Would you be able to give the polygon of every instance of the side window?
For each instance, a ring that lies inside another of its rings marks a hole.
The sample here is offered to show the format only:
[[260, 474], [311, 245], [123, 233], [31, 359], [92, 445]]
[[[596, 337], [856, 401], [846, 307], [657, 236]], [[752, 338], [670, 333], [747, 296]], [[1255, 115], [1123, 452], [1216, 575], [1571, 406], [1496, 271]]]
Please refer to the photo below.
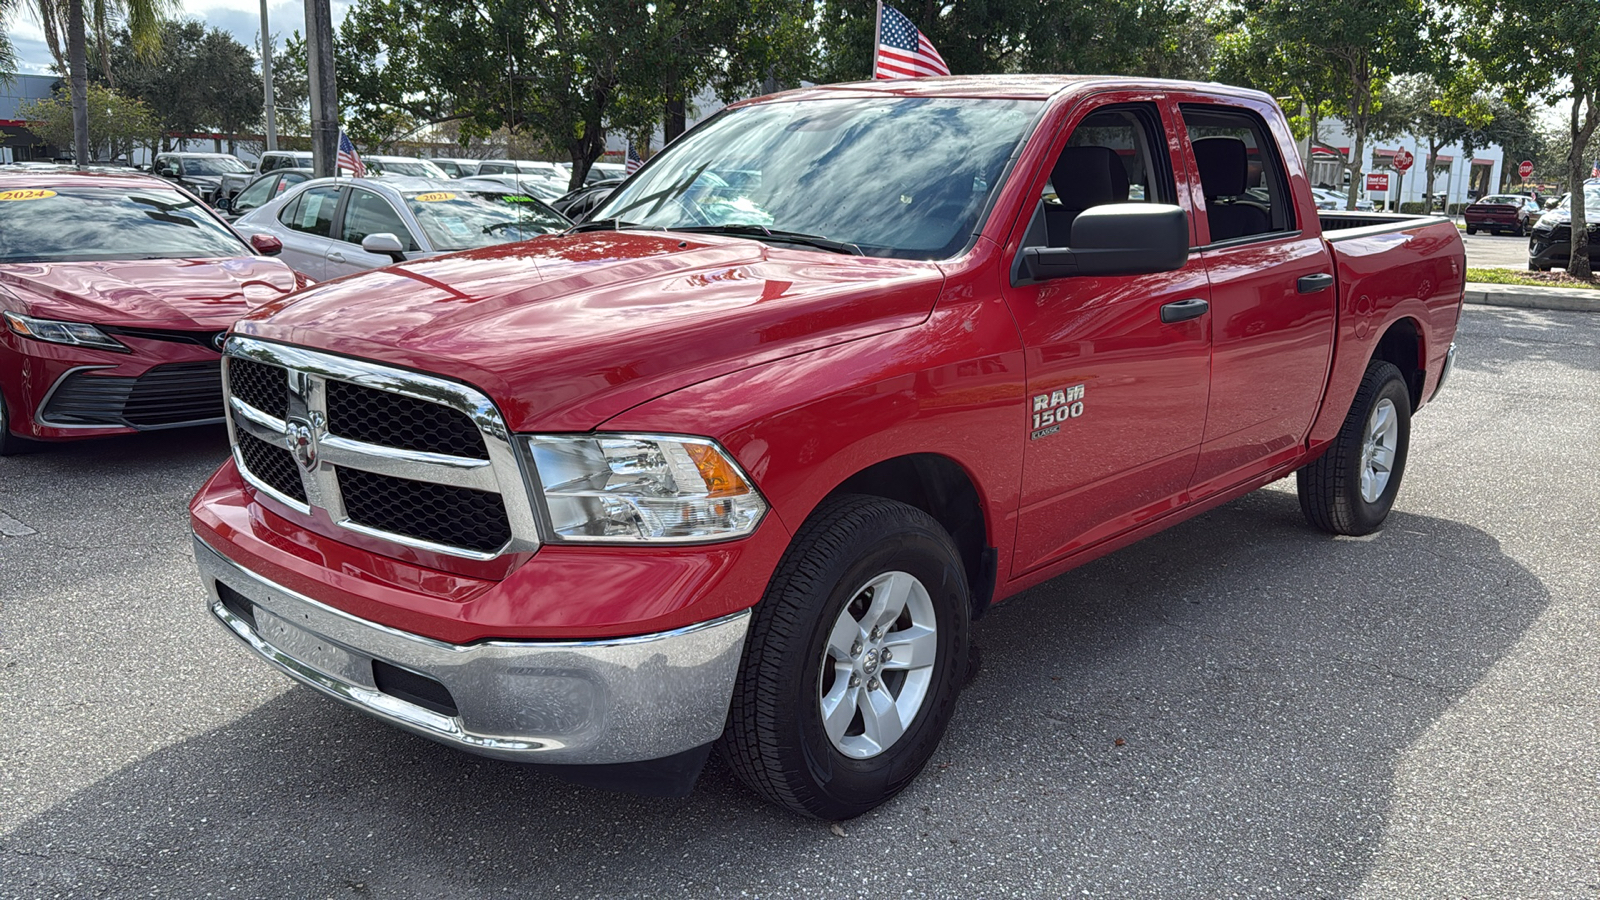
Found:
[[449, 160], [433, 160], [437, 165], [446, 172], [446, 174], [453, 178], [461, 177], [461, 170], [457, 164]]
[[284, 207], [278, 218], [284, 225], [293, 230], [318, 236], [331, 236], [334, 212], [336, 207], [340, 188], [332, 186], [310, 188]]
[[418, 249], [408, 229], [399, 215], [385, 198], [366, 190], [353, 189], [345, 208], [341, 240], [358, 245], [370, 234], [387, 233], [394, 234], [408, 251]]
[[478, 174], [483, 175], [512, 173], [514, 169], [512, 165], [508, 163], [499, 161], [487, 161], [481, 164]]
[[275, 185], [280, 179], [269, 177], [264, 177], [251, 184], [234, 199], [232, 209], [233, 213], [241, 213], [259, 207], [270, 199]]
[[1131, 104], [1097, 110], [1079, 122], [1054, 164], [1042, 203], [1048, 247], [1069, 247], [1072, 224], [1083, 210], [1106, 204], [1130, 202], [1174, 203], [1175, 188], [1158, 111], [1150, 104]]
[[286, 162], [284, 157], [273, 155], [268, 155], [262, 160], [261, 169], [263, 173], [272, 171], [285, 166]]
[[1213, 243], [1258, 235], [1293, 231], [1297, 226], [1286, 173], [1275, 142], [1258, 115], [1239, 109], [1204, 105], [1182, 105], [1181, 110], [1193, 150], [1200, 179]]

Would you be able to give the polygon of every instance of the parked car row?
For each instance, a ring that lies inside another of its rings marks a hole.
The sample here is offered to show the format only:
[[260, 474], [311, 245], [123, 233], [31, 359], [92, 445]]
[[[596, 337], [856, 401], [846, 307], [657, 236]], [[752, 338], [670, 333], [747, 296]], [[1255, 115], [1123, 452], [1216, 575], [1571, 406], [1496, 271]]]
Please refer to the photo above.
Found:
[[211, 173], [244, 168], [231, 157], [213, 154], [169, 154], [158, 158], [162, 177], [136, 172], [79, 171], [60, 166], [0, 166], [0, 456], [15, 449], [21, 440], [60, 440], [222, 422], [221, 337], [241, 314], [315, 282], [399, 262], [526, 239], [567, 229], [572, 222], [538, 198], [491, 183], [477, 187], [443, 177], [314, 178], [309, 168], [284, 166], [302, 160], [291, 155], [271, 159], [262, 175], [222, 198]]

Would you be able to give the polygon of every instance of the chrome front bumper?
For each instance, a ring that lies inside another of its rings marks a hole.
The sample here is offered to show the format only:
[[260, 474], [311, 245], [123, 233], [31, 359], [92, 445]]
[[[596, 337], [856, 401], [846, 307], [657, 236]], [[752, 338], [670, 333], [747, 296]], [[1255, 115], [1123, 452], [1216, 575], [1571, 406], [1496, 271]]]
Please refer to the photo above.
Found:
[[[484, 756], [552, 764], [610, 764], [658, 759], [708, 744], [722, 733], [749, 621], [748, 611], [673, 631], [636, 637], [586, 641], [487, 641], [466, 645], [449, 644], [368, 621], [295, 593], [231, 562], [195, 535], [194, 548], [212, 613], [253, 651], [291, 677], [353, 707], [409, 731]], [[403, 669], [402, 678], [424, 677], [443, 687], [453, 704], [430, 702], [425, 706], [380, 689], [374, 663], [390, 674]]]

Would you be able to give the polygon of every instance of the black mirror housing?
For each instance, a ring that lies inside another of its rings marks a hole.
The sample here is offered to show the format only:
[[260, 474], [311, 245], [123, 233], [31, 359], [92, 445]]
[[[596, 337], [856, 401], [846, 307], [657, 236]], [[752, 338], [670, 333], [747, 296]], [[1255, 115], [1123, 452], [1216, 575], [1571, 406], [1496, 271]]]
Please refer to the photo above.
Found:
[[1144, 203], [1119, 203], [1092, 207], [1079, 214], [1071, 226], [1071, 247], [1027, 247], [1022, 250], [1027, 278], [1036, 281], [1083, 275], [1134, 275], [1173, 271], [1182, 267], [1188, 258], [1189, 234], [1187, 214], [1176, 205]]

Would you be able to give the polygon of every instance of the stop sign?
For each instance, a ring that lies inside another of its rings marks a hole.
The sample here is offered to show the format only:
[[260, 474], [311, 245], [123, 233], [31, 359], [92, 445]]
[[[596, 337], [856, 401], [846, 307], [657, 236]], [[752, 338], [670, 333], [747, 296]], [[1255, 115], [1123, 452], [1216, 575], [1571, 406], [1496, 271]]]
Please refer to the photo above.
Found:
[[1534, 167], [1531, 161], [1525, 160], [1520, 163], [1518, 170], [1519, 176], [1524, 179], [1528, 178], [1532, 175]]
[[1401, 147], [1395, 154], [1393, 158], [1393, 166], [1397, 171], [1404, 172], [1411, 168], [1414, 161], [1413, 155], [1405, 149]]

